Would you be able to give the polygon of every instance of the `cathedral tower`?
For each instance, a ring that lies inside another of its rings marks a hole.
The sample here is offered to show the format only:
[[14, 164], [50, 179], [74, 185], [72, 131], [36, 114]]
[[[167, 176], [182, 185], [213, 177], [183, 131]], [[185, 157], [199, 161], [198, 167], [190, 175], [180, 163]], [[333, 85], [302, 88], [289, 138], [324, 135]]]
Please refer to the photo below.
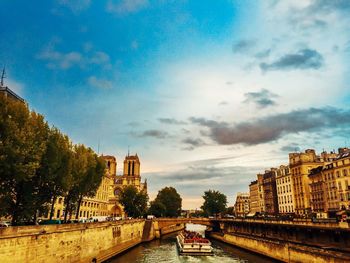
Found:
[[140, 177], [140, 162], [137, 154], [133, 156], [131, 156], [129, 155], [125, 157], [123, 175], [126, 176], [136, 177]]

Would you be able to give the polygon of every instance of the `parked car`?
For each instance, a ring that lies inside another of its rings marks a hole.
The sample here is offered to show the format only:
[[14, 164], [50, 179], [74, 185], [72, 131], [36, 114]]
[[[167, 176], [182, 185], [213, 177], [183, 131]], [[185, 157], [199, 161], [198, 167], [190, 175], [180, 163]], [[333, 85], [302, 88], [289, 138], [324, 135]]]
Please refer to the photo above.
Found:
[[147, 215], [147, 219], [152, 219], [157, 218], [153, 215]]

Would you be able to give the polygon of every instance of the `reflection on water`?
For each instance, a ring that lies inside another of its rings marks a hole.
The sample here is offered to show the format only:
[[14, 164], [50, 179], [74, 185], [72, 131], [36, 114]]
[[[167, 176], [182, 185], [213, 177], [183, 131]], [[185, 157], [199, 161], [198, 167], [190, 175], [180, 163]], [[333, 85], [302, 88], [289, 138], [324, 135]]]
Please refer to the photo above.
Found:
[[[154, 263], [152, 262], [158, 263], [162, 262], [177, 263], [212, 262], [226, 263], [227, 262], [246, 262], [271, 263], [276, 261], [263, 257], [248, 252], [214, 240], [211, 240], [214, 254], [213, 256], [179, 256], [176, 244], [176, 234], [173, 234], [166, 236], [159, 240], [155, 240], [147, 243], [144, 243], [106, 262], [113, 263]], [[200, 225], [187, 224], [186, 229], [198, 232], [204, 235], [205, 227]]]

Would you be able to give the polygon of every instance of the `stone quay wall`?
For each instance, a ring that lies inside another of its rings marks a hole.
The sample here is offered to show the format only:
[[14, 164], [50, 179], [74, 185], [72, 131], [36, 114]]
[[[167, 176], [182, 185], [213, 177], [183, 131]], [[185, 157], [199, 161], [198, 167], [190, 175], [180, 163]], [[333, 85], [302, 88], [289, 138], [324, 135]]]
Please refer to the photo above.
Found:
[[[126, 220], [128, 221], [107, 222], [76, 224], [49, 225], [43, 226], [27, 226], [0, 228], [0, 255], [2, 263], [45, 262], [100, 262], [116, 255], [142, 242], [145, 220]], [[155, 235], [151, 234], [151, 238]]]
[[285, 241], [254, 237], [247, 235], [242, 235], [230, 233], [228, 234], [209, 232], [210, 237], [235, 246], [269, 257], [276, 259], [283, 262], [324, 263], [341, 263], [350, 262], [350, 255], [339, 252], [331, 251], [321, 248], [303, 245]]
[[159, 229], [157, 220], [125, 220], [113, 222], [104, 222], [54, 225], [25, 226], [0, 228], [0, 263], [13, 263], [34, 262], [38, 263], [73, 262], [83, 263], [94, 262], [101, 262], [119, 254], [120, 253], [141, 243], [150, 241], [163, 235], [178, 231], [184, 228], [184, 223], [174, 225]]

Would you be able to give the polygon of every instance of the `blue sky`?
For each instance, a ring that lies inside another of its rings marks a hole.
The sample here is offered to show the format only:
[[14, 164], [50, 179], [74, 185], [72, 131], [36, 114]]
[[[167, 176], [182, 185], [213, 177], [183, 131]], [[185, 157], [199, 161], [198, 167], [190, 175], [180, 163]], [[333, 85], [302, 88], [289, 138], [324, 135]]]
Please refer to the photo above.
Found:
[[36, 1], [2, 0], [0, 11], [2, 22], [0, 26], [0, 66], [6, 65], [7, 75], [6, 84], [26, 99], [31, 107], [44, 115], [51, 124], [57, 126], [77, 143], [83, 143], [96, 149], [100, 142], [100, 153], [116, 155], [120, 174], [122, 162], [129, 146], [132, 153], [137, 152], [141, 159], [143, 176], [149, 180], [151, 198], [162, 187], [170, 185], [176, 187], [183, 197], [185, 208], [200, 207], [202, 193], [208, 189], [217, 189], [227, 194], [231, 205], [237, 191], [247, 191], [249, 182], [255, 178], [256, 173], [288, 162], [288, 152], [310, 148], [330, 150], [349, 145], [350, 113], [349, 64], [350, 60], [349, 1], [306, 0], [302, 1], [231, 1], [100, 0], [58, 0]]

